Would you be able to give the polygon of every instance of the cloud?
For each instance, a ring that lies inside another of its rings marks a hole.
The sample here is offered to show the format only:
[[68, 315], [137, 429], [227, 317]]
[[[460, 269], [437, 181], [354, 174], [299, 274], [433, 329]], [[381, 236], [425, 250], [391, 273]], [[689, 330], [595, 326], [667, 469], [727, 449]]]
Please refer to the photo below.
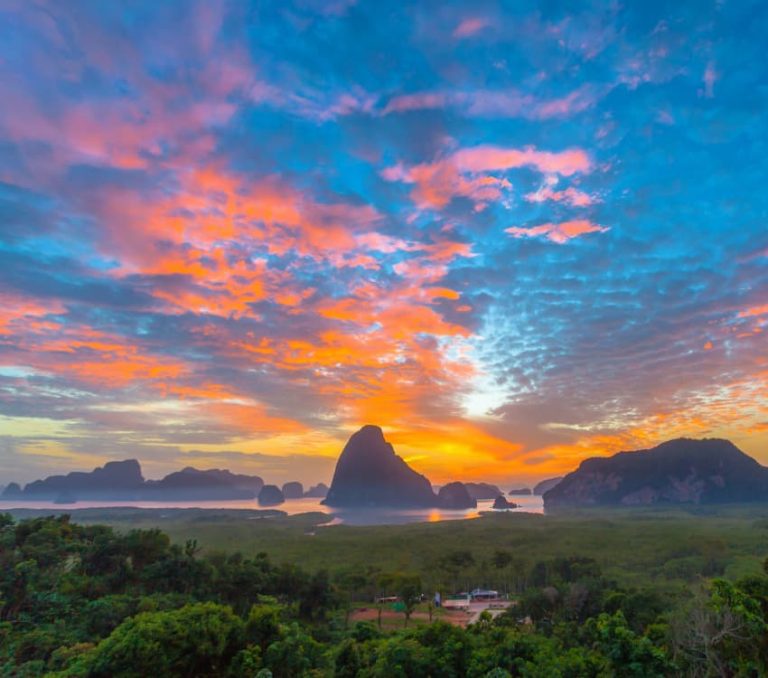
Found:
[[587, 153], [580, 149], [570, 149], [558, 152], [542, 151], [529, 147], [520, 149], [485, 145], [457, 150], [445, 158], [429, 163], [422, 163], [408, 167], [400, 164], [385, 168], [381, 173], [384, 180], [416, 184], [411, 196], [420, 208], [441, 209], [457, 197], [465, 197], [474, 202], [475, 206], [481, 209], [488, 203], [501, 200], [505, 193], [512, 185], [506, 177], [488, 174], [492, 172], [506, 172], [513, 169], [531, 168], [545, 174], [566, 176], [589, 172], [593, 166]]
[[544, 237], [549, 240], [558, 244], [564, 244], [570, 240], [584, 235], [590, 233], [605, 232], [609, 230], [608, 228], [591, 223], [590, 221], [581, 219], [558, 223], [546, 223], [532, 227], [512, 227], [505, 229], [505, 232], [511, 235], [515, 238], [529, 238]]
[[453, 110], [469, 118], [488, 118], [507, 119], [518, 118], [541, 121], [556, 118], [566, 118], [582, 112], [595, 105], [600, 96], [601, 92], [592, 87], [582, 86], [563, 95], [552, 98], [541, 98], [517, 88], [492, 89], [482, 88], [465, 90], [423, 91], [400, 94], [390, 97], [381, 111], [381, 115], [399, 114], [417, 111], [440, 110]]
[[745, 310], [740, 312], [739, 315], [740, 318], [758, 317], [761, 316], [768, 315], [768, 304], [757, 306]]
[[486, 19], [481, 17], [470, 17], [465, 19], [464, 19], [457, 25], [452, 34], [454, 38], [465, 38], [473, 36], [480, 32], [484, 29], [488, 27], [490, 22]]
[[593, 196], [573, 187], [569, 187], [563, 190], [558, 191], [547, 185], [540, 188], [537, 191], [526, 194], [525, 199], [531, 202], [537, 203], [541, 203], [546, 201], [565, 202], [575, 207], [586, 207], [593, 204], [596, 200]]
[[710, 61], [707, 65], [704, 72], [702, 80], [704, 87], [704, 96], [708, 98], [714, 98], [714, 86], [718, 76], [717, 72], [716, 72], [714, 63]]
[[463, 171], [475, 173], [494, 170], [504, 170], [528, 166], [534, 168], [543, 173], [558, 174], [566, 176], [581, 172], [588, 172], [591, 168], [591, 162], [587, 153], [581, 149], [572, 149], [558, 152], [540, 151], [534, 148], [517, 149], [486, 145], [472, 148], [462, 149], [454, 154], [453, 159], [458, 168]]

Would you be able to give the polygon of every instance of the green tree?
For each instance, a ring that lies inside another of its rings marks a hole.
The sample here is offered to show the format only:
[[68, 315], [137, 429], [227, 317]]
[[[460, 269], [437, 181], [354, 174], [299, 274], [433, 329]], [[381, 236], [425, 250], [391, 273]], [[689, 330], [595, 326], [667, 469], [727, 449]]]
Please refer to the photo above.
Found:
[[247, 641], [260, 647], [263, 655], [269, 645], [279, 639], [282, 633], [280, 618], [282, 608], [274, 602], [266, 602], [252, 606], [245, 624], [245, 636]]
[[264, 660], [265, 666], [272, 671], [274, 678], [303, 678], [311, 671], [329, 666], [329, 660], [322, 645], [301, 629], [297, 623], [292, 623], [283, 634], [280, 639], [270, 644], [265, 654]]
[[404, 624], [406, 627], [415, 608], [421, 600], [422, 592], [421, 579], [416, 575], [402, 575], [398, 581], [398, 594], [404, 607], [405, 620]]
[[628, 626], [623, 615], [620, 611], [612, 615], [601, 613], [597, 619], [591, 619], [588, 628], [592, 633], [596, 647], [609, 662], [613, 675], [642, 678], [662, 677], [668, 675], [673, 668], [666, 658], [663, 650], [653, 645], [649, 638], [636, 635]]
[[151, 675], [219, 676], [223, 674], [242, 643], [243, 623], [229, 608], [212, 603], [197, 603], [169, 612], [142, 613], [125, 621], [64, 675], [86, 675], [92, 678], [140, 678]]

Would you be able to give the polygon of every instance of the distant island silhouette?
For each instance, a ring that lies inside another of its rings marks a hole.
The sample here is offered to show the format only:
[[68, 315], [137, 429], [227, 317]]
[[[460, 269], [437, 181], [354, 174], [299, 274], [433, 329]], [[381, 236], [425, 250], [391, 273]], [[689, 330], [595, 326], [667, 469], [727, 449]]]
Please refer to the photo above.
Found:
[[134, 459], [110, 462], [89, 472], [72, 472], [65, 475], [56, 475], [32, 482], [23, 487], [14, 482], [8, 484], [0, 496], [2, 500], [49, 501], [64, 504], [74, 503], [78, 501], [178, 501], [255, 499], [262, 505], [274, 506], [290, 499], [306, 496], [317, 498], [324, 497], [328, 487], [321, 483], [312, 487], [306, 494], [300, 482], [286, 482], [281, 489], [276, 486], [266, 485], [260, 476], [233, 473], [228, 470], [216, 469], [202, 470], [190, 467], [169, 474], [159, 480], [145, 480], [139, 462]]
[[765, 501], [768, 497], [768, 469], [740, 450], [730, 441], [722, 439], [707, 439], [699, 440], [680, 438], [663, 443], [652, 449], [619, 453], [609, 457], [587, 459], [576, 469], [543, 494], [545, 508], [550, 509], [563, 506], [587, 506], [677, 504], [715, 504]]
[[[330, 488], [321, 482], [305, 490], [296, 480], [279, 485], [266, 484], [260, 476], [234, 473], [225, 469], [197, 469], [189, 466], [157, 480], [145, 480], [138, 460], [112, 461], [89, 472], [77, 471], [33, 481], [23, 487], [12, 481], [3, 488], [0, 499], [8, 501], [46, 501], [69, 505], [81, 501], [142, 501], [253, 500], [262, 506], [274, 506], [303, 497], [321, 499], [329, 507], [439, 508], [457, 510], [476, 508], [478, 501], [494, 500], [493, 508], [516, 508], [498, 487], [489, 483], [453, 481], [444, 485], [436, 493], [427, 477], [415, 471], [397, 454], [379, 426], [366, 425], [350, 436], [338, 459]], [[576, 470], [561, 478], [546, 479], [533, 487], [533, 494], [542, 494], [546, 510], [572, 506], [650, 505], [655, 504], [708, 504], [765, 501], [768, 497], [768, 469], [724, 439], [678, 439], [659, 444], [656, 448], [586, 459]], [[528, 487], [509, 491], [513, 495], [532, 492]]]

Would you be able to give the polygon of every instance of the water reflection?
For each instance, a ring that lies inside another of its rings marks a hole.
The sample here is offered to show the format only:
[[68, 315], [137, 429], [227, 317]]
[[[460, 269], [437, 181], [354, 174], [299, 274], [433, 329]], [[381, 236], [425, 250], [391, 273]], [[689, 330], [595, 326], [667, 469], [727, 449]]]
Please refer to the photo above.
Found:
[[[366, 525], [378, 525], [401, 524], [420, 522], [439, 522], [449, 520], [463, 520], [480, 518], [483, 512], [495, 512], [492, 508], [493, 501], [489, 500], [478, 501], [477, 509], [455, 510], [450, 510], [435, 508], [413, 509], [361, 508], [351, 509], [332, 509], [322, 507], [335, 518], [330, 524], [344, 524], [361, 526]], [[512, 498], [518, 507], [507, 512], [518, 512], [543, 513], [543, 503], [541, 497], [528, 496]]]
[[[368, 508], [342, 509], [325, 506], [317, 498], [301, 498], [287, 501], [279, 506], [270, 507], [290, 515], [312, 512], [328, 513], [333, 518], [325, 526], [343, 524], [363, 526], [372, 525], [402, 524], [420, 522], [439, 522], [447, 520], [462, 520], [479, 518], [484, 511], [491, 511], [492, 501], [478, 501], [477, 509], [451, 510], [434, 508], [412, 509]], [[82, 501], [64, 505], [42, 501], [0, 501], [0, 513], [12, 509], [41, 509], [63, 514], [78, 509], [90, 509], [124, 507], [159, 509], [185, 508], [216, 509], [261, 509], [255, 500], [222, 500], [217, 501], [164, 502], [141, 501], [131, 502], [96, 502]], [[532, 496], [517, 496], [510, 499], [520, 506], [511, 512], [543, 513], [542, 497]]]

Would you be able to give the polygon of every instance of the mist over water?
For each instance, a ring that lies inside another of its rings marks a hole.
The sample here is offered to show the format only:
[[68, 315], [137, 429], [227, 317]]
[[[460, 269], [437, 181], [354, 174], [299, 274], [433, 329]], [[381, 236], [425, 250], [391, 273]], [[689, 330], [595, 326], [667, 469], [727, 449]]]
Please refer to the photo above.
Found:
[[[362, 526], [367, 525], [381, 525], [470, 519], [479, 518], [482, 511], [491, 511], [492, 500], [480, 500], [476, 509], [454, 510], [431, 508], [398, 509], [394, 508], [335, 508], [323, 505], [318, 497], [287, 500], [282, 504], [272, 507], [259, 506], [256, 500], [224, 500], [173, 502], [141, 501], [79, 501], [67, 504], [58, 504], [51, 501], [0, 501], [0, 512], [15, 509], [27, 509], [50, 510], [56, 513], [65, 513], [73, 510], [124, 507], [154, 509], [183, 509], [194, 508], [215, 510], [222, 509], [278, 510], [290, 515], [313, 512], [324, 513], [334, 517], [327, 525], [345, 524]], [[543, 502], [541, 496], [516, 496], [508, 498], [520, 506], [511, 512], [544, 513]]]

